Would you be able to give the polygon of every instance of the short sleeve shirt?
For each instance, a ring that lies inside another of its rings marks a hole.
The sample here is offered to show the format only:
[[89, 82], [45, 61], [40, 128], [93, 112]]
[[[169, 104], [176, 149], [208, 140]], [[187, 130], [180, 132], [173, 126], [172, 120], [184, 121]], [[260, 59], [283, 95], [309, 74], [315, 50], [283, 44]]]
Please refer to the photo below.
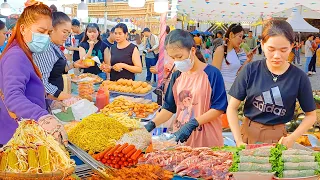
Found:
[[195, 44], [199, 46], [201, 45], [202, 39], [199, 37], [194, 37]]
[[312, 45], [310, 40], [307, 40], [305, 44], [305, 57], [312, 57], [313, 56], [313, 52], [309, 49], [312, 48]]
[[[165, 98], [165, 102], [163, 108], [173, 113], [176, 113], [176, 118], [173, 129], [174, 131], [178, 130], [191, 119], [199, 117], [211, 109], [225, 111], [227, 107], [227, 99], [222, 76], [219, 70], [211, 65], [207, 65], [204, 69], [190, 74], [188, 73], [177, 71], [173, 73]], [[205, 147], [222, 146], [223, 144], [221, 119], [213, 119], [213, 120], [198, 127], [191, 135], [186, 144], [193, 147]]]
[[276, 82], [273, 81], [273, 77], [266, 64], [266, 60], [260, 60], [248, 64], [241, 70], [231, 88], [229, 92], [230, 95], [235, 98], [242, 101], [246, 99], [244, 107], [244, 115], [251, 120], [266, 125], [274, 125], [287, 123], [292, 120], [294, 113], [297, 98], [304, 112], [310, 112], [316, 109], [313, 97], [312, 90], [310, 82], [306, 74], [301, 70], [292, 64], [285, 73], [279, 76]]

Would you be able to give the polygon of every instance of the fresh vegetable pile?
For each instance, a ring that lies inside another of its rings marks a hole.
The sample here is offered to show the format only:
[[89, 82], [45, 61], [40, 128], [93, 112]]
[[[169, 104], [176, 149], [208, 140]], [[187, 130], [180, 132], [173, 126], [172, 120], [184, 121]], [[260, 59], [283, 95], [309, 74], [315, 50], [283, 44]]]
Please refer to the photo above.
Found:
[[282, 155], [279, 159], [278, 177], [291, 178], [303, 177], [312, 176], [319, 174], [319, 162], [317, 157], [319, 153], [315, 153], [311, 151], [300, 150], [296, 149], [288, 149], [290, 150], [286, 150], [282, 151]]
[[272, 146], [263, 146], [258, 148], [253, 148], [240, 150], [240, 151], [235, 153], [233, 159], [233, 165], [230, 169], [231, 172], [253, 172], [251, 171], [264, 173], [268, 172], [272, 172], [272, 163], [270, 162]]
[[232, 167], [228, 170], [231, 172], [252, 172], [271, 173], [275, 173], [276, 176], [280, 178], [298, 178], [311, 176], [318, 175], [319, 173], [320, 154], [312, 151], [301, 150], [297, 149], [289, 149], [287, 150], [285, 146], [278, 144], [274, 146], [266, 146], [257, 148], [249, 149], [244, 149], [234, 154]]
[[[69, 156], [63, 147], [56, 141], [52, 135], [46, 133], [35, 121], [31, 120], [24, 120], [19, 123], [19, 126], [10, 141], [3, 147], [4, 151], [0, 155], [0, 172], [11, 173], [20, 173], [39, 174], [50, 173], [59, 171], [64, 172], [71, 168], [75, 166], [74, 160], [71, 160]], [[15, 177], [18, 179], [20, 177]]]
[[102, 162], [104, 164], [112, 167], [118, 169], [135, 165], [138, 163], [138, 159], [142, 156], [142, 152], [139, 148], [138, 150], [134, 145], [130, 145], [127, 143], [123, 144], [119, 144], [114, 147], [111, 147], [106, 149], [100, 153], [96, 154], [93, 155], [93, 158], [97, 160]]
[[96, 152], [101, 152], [107, 148], [116, 146], [116, 141], [120, 139], [125, 133], [129, 132], [128, 128], [123, 125], [114, 118], [107, 116], [103, 114], [92, 114], [84, 119], [68, 132], [69, 141], [70, 141], [82, 149], [89, 152], [90, 155]]
[[181, 146], [170, 150], [158, 151], [154, 152], [144, 155], [144, 157], [139, 159], [139, 163], [144, 164], [149, 164], [158, 165], [163, 168], [170, 171], [174, 172], [181, 176], [189, 176], [195, 178], [201, 178], [208, 179], [206, 178], [215, 179], [224, 179], [228, 178], [229, 174], [228, 170], [232, 163], [232, 153], [223, 151], [214, 151], [209, 148], [197, 148], [193, 149], [187, 146]]
[[152, 140], [152, 135], [144, 128], [142, 129], [134, 130], [134, 131], [124, 134], [120, 140], [116, 142], [118, 143], [116, 144], [123, 144], [128, 143], [134, 145], [138, 149], [144, 150], [145, 149], [149, 146]]

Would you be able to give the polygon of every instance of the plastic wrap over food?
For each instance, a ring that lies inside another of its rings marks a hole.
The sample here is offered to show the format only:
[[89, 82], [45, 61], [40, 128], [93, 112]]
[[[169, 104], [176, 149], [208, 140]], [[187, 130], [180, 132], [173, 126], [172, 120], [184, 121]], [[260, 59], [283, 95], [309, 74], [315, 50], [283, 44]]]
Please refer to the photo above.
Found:
[[242, 156], [255, 156], [266, 157], [270, 157], [271, 153], [270, 152], [271, 147], [261, 147], [263, 148], [249, 149], [243, 150], [239, 152], [239, 155]]
[[239, 171], [266, 171], [271, 171], [272, 169], [272, 167], [270, 163], [265, 164], [249, 163], [239, 163], [238, 165]]
[[297, 163], [289, 162], [285, 162], [284, 165], [284, 170], [314, 170], [318, 169], [318, 162], [303, 162]]
[[[172, 147], [176, 147], [177, 145], [177, 141], [176, 143], [174, 135], [168, 133], [164, 133], [159, 136], [156, 136], [152, 137], [152, 141], [153, 149], [156, 150], [163, 150]], [[180, 146], [184, 146], [184, 143], [179, 143]]]
[[255, 163], [262, 164], [269, 163], [269, 157], [264, 157], [248, 156], [240, 156], [240, 163]]
[[310, 156], [314, 153], [311, 151], [309, 151], [297, 149], [288, 149], [290, 150], [286, 150], [282, 152], [282, 155], [310, 155]]
[[296, 163], [303, 162], [314, 162], [315, 160], [315, 156], [307, 155], [289, 155], [283, 154], [282, 156], [282, 160], [285, 162], [292, 162]]
[[313, 176], [315, 175], [315, 171], [313, 170], [284, 170], [283, 173], [283, 178], [293, 178]]

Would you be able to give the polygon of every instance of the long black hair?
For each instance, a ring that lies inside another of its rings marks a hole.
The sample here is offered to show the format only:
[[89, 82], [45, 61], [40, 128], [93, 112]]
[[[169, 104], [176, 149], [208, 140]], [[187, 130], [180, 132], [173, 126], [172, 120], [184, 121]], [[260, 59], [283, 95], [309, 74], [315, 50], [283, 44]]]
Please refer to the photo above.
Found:
[[66, 22], [71, 22], [71, 18], [70, 20], [69, 16], [62, 12], [53, 12], [52, 15], [52, 26], [55, 27], [58, 25], [62, 24]]
[[224, 52], [224, 57], [227, 65], [231, 65], [230, 64], [227, 59], [227, 53], [228, 43], [230, 40], [229, 41], [231, 31], [234, 34], [240, 33], [240, 32], [244, 31], [243, 26], [242, 28], [241, 24], [231, 24], [228, 29], [225, 35], [226, 41], [225, 39]]
[[86, 28], [83, 39], [82, 38], [82, 42], [86, 42], [90, 39], [89, 38], [87, 34], [88, 29], [95, 29], [97, 30], [99, 34], [97, 38], [100, 42], [101, 40], [100, 32], [101, 34], [99, 27], [96, 23], [89, 23]]
[[206, 62], [201, 52], [196, 46], [195, 42], [193, 38], [189, 32], [180, 29], [176, 29], [172, 31], [166, 36], [165, 43], [166, 49], [168, 45], [173, 44], [177, 44], [177, 46], [181, 48], [185, 48], [189, 50], [190, 51], [192, 47], [195, 47], [196, 51], [196, 55], [197, 57], [200, 61], [205, 63]]
[[[128, 28], [126, 24], [122, 23], [118, 23], [114, 28], [116, 29], [120, 28], [118, 29], [122, 29], [123, 33], [126, 34], [128, 33]], [[130, 31], [133, 32], [135, 32], [135, 30]]]

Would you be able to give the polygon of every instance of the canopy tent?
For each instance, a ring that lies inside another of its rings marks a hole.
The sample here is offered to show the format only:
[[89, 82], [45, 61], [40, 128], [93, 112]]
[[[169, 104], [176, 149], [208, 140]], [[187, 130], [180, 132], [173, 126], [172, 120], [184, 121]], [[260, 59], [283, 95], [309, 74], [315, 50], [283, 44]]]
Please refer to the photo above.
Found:
[[199, 34], [203, 32], [197, 31], [199, 30], [195, 30], [190, 33], [192, 34], [198, 34], [199, 32]]
[[319, 29], [316, 28], [312, 26], [307, 22], [303, 19], [302, 15], [297, 11], [293, 12], [292, 12], [291, 16], [287, 19], [287, 21], [292, 27], [295, 32], [319, 32]]
[[293, 7], [289, 9], [276, 13], [271, 16], [276, 17], [281, 17], [286, 18], [290, 17], [293, 11], [296, 11], [300, 13], [300, 14], [303, 18], [312, 19], [319, 19], [320, 17], [320, 11], [314, 10], [311, 9], [305, 6], [301, 5], [295, 7]]
[[266, 19], [272, 18], [272, 14], [286, 10], [290, 8], [295, 7], [299, 5], [303, 5], [307, 7], [312, 7], [312, 9], [306, 9], [305, 11], [320, 12], [320, 0], [262, 0], [237, 0], [239, 1], [231, 0], [192, 0], [179, 0], [177, 8], [179, 12], [190, 16], [190, 19], [199, 22], [213, 21], [220, 22], [245, 22], [249, 23], [256, 22], [259, 18]]

